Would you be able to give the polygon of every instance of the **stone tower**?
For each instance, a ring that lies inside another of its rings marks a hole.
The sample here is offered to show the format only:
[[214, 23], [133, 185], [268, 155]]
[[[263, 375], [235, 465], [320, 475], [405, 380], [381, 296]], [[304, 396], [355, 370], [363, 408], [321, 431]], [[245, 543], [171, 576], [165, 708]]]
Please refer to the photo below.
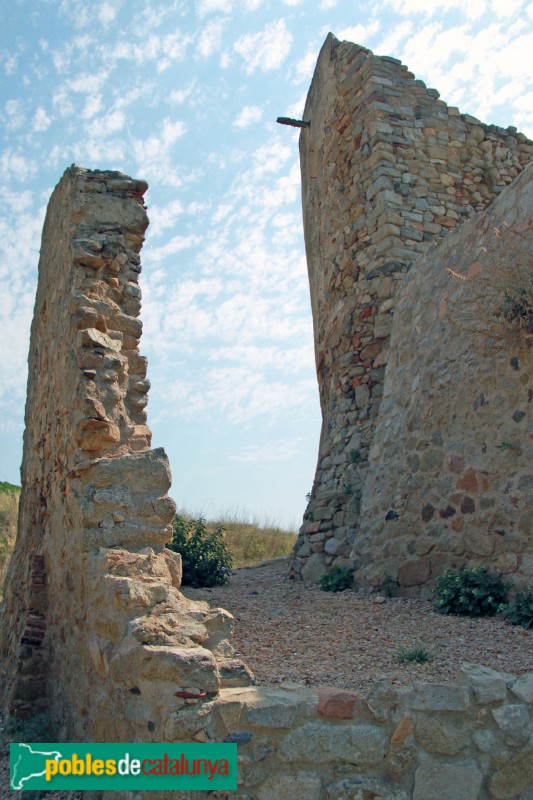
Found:
[[[304, 226], [314, 328], [316, 366], [323, 420], [316, 474], [310, 500], [292, 559], [292, 575], [312, 580], [333, 565], [359, 567], [359, 549], [365, 536], [365, 559], [372, 559], [373, 545], [368, 540], [368, 520], [360, 517], [363, 504], [387, 524], [382, 533], [385, 541], [400, 525], [400, 511], [390, 494], [368, 504], [369, 457], [378, 463], [376, 425], [387, 426], [388, 409], [382, 407], [395, 313], [407, 271], [418, 271], [428, 248], [490, 205], [532, 159], [533, 144], [514, 129], [486, 125], [442, 102], [436, 89], [429, 89], [396, 59], [376, 56], [361, 46], [337, 40], [331, 33], [321, 49], [303, 115], [311, 126], [302, 130], [300, 140]], [[368, 567], [358, 577], [361, 582], [378, 586], [386, 565], [397, 579], [400, 563], [413, 557], [403, 552], [381, 560], [373, 575]], [[431, 481], [435, 476], [430, 454], [439, 425], [424, 429], [427, 444], [415, 444], [402, 437], [403, 447], [419, 449]], [[415, 593], [446, 565], [446, 557], [405, 578], [405, 587]], [[441, 504], [451, 491], [442, 486], [431, 503], [440, 526], [458, 525], [458, 519], [440, 518]], [[464, 449], [464, 469], [474, 468], [471, 454]], [[458, 511], [465, 497], [456, 497], [451, 507]], [[497, 417], [485, 418], [485, 426], [497, 425]], [[407, 310], [403, 323], [412, 320]], [[425, 301], [432, 299], [429, 285]], [[522, 463], [515, 471], [523, 475]]]

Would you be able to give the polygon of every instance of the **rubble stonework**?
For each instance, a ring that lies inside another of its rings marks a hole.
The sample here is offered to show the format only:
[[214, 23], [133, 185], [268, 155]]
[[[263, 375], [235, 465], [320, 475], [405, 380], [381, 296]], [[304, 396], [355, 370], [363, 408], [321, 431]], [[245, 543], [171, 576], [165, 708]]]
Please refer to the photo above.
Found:
[[43, 233], [35, 313], [31, 334], [20, 508], [17, 541], [5, 583], [0, 648], [4, 670], [3, 709], [9, 715], [21, 715], [46, 707], [71, 738], [101, 741], [161, 740], [178, 715], [194, 701], [176, 697], [179, 688], [215, 697], [220, 685], [217, 657], [222, 660], [233, 651], [225, 639], [231, 630], [231, 614], [188, 601], [180, 594], [181, 558], [164, 547], [170, 536], [175, 503], [166, 495], [171, 483], [168, 461], [163, 449], [151, 450], [145, 409], [147, 401], [146, 359], [139, 355], [140, 320], [139, 255], [148, 221], [142, 199], [148, 185], [116, 172], [88, 171], [74, 166], [67, 170], [50, 199]]
[[[317, 688], [287, 682], [277, 687], [247, 687], [221, 690], [220, 696], [191, 711], [187, 735], [206, 741], [238, 743], [238, 790], [212, 793], [218, 800], [429, 800], [529, 800], [533, 786], [533, 762], [530, 736], [533, 707], [533, 672], [519, 677], [465, 662], [454, 683], [432, 684], [420, 681], [398, 689], [386, 678], [378, 679], [366, 695], [351, 691]], [[188, 800], [198, 795], [193, 792], [142, 792], [143, 800]], [[140, 793], [124, 793], [124, 800], [140, 800]], [[109, 791], [97, 800], [113, 800], [115, 795]]]
[[[394, 411], [394, 424], [403, 452], [388, 469], [392, 422], [382, 403], [393, 328], [400, 325], [395, 312], [400, 295], [404, 298], [402, 325], [410, 328], [414, 319], [408, 295], [401, 295], [405, 272], [418, 274], [429, 246], [441, 240], [491, 204], [533, 158], [533, 143], [511, 127], [504, 129], [486, 124], [445, 104], [397, 59], [376, 56], [362, 46], [339, 41], [330, 33], [321, 49], [303, 115], [311, 124], [300, 132], [303, 215], [314, 327], [316, 365], [323, 421], [316, 473], [309, 502], [292, 558], [292, 576], [313, 580], [332, 566], [363, 566], [355, 580], [374, 587], [389, 574], [408, 593], [415, 594], [446, 567], [467, 559], [501, 566], [511, 574], [521, 573], [518, 558], [527, 534], [526, 484], [516, 493], [520, 480], [527, 481], [528, 444], [517, 462], [497, 458], [498, 479], [491, 468], [487, 488], [479, 475], [476, 487], [451, 485], [452, 474], [430, 462], [433, 450], [442, 448], [442, 458], [462, 457], [465, 470], [454, 481], [463, 480], [468, 470], [486, 469], [478, 450], [486, 439], [494, 455], [494, 428], [524, 404], [525, 380], [531, 369], [531, 350], [521, 350], [521, 375], [510, 375], [521, 394], [488, 406], [476, 418], [476, 434], [463, 437], [455, 430], [470, 399], [463, 382], [470, 381], [468, 359], [464, 359], [446, 401], [459, 406], [456, 421], [425, 418], [417, 423], [416, 437], [407, 433], [408, 417]], [[502, 499], [502, 492], [511, 493], [516, 504], [506, 541], [496, 542], [498, 519], [509, 506], [509, 497]], [[415, 349], [433, 349], [420, 335], [411, 337], [404, 373], [420, 368]], [[482, 361], [471, 389], [481, 395], [492, 381], [492, 360]], [[531, 406], [523, 408], [529, 414], [512, 433], [522, 439], [531, 433]], [[403, 381], [402, 392], [419, 392], [418, 411], [423, 404], [428, 381], [416, 386]], [[375, 432], [378, 423], [389, 447], [380, 451]], [[512, 467], [516, 485], [505, 489], [504, 473]], [[429, 280], [420, 296], [421, 305], [433, 298]], [[418, 517], [431, 505], [435, 517], [423, 525]], [[436, 529], [442, 546], [430, 556]], [[484, 543], [468, 547], [469, 532]], [[421, 536], [407, 529], [415, 517]], [[374, 478], [369, 478], [370, 453]], [[510, 548], [516, 555], [503, 558]], [[483, 538], [487, 521], [491, 531]], [[408, 503], [411, 515], [403, 516]]]

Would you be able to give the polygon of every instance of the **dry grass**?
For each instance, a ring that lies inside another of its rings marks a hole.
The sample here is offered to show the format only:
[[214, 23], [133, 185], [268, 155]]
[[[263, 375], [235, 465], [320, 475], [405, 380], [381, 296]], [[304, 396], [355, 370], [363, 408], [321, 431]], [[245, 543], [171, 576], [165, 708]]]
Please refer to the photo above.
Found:
[[16, 533], [18, 510], [19, 491], [14, 487], [10, 487], [10, 485], [0, 483], [0, 595], [7, 568], [8, 561], [14, 546]]
[[[224, 537], [232, 555], [234, 568], [253, 565], [265, 560], [286, 556], [291, 553], [297, 537], [295, 532], [284, 529], [268, 519], [263, 521], [246, 519], [246, 512], [227, 512], [207, 521], [206, 527], [211, 531], [218, 527], [222, 527], [225, 532]], [[197, 518], [202, 515], [192, 515], [184, 509], [179, 509], [178, 515], [187, 519]]]
[[[245, 512], [227, 512], [207, 522], [207, 529], [212, 530], [220, 526], [225, 529], [225, 539], [233, 558], [234, 568], [252, 565], [264, 560], [290, 555], [297, 537], [295, 532], [284, 529], [271, 520], [247, 520]], [[0, 484], [0, 594], [10, 555], [15, 543], [18, 508], [19, 490], [9, 484]], [[179, 515], [191, 520], [195, 516], [181, 508]]]

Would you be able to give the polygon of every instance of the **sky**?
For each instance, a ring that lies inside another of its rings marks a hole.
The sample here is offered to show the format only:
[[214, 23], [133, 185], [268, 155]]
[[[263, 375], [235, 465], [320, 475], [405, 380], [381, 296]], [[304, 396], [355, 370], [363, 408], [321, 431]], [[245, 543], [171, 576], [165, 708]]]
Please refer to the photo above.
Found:
[[148, 415], [154, 446], [165, 447], [174, 477], [170, 493], [180, 507], [211, 518], [224, 512], [298, 528], [314, 476], [320, 429], [320, 411], [314, 363], [312, 325], [302, 228], [297, 129], [276, 125], [277, 116], [301, 117], [318, 52], [328, 32], [400, 59], [447, 102], [486, 122], [514, 126], [533, 138], [533, 2], [529, 0], [281, 0], [41, 0], [0, 0], [0, 177], [3, 187], [0, 217], [0, 353], [3, 369], [0, 384], [0, 479], [19, 484], [30, 325], [35, 295], [41, 230], [48, 199], [66, 167], [73, 163], [92, 169], [115, 169], [150, 182], [146, 200], [151, 221], [142, 253], [143, 329], [141, 352], [148, 356], [151, 387]]

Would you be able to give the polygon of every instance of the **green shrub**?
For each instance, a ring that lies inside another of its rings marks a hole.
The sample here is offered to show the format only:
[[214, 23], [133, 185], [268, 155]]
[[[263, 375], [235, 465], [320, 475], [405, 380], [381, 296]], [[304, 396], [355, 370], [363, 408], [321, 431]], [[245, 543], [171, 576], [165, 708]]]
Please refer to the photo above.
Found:
[[173, 539], [166, 547], [181, 554], [183, 568], [182, 583], [195, 588], [219, 586], [228, 582], [232, 565], [232, 558], [224, 539], [224, 528], [218, 527], [212, 531], [208, 530], [202, 516], [197, 520], [188, 520], [176, 515], [173, 524]]
[[513, 602], [507, 605], [502, 605], [499, 610], [503, 613], [504, 618], [510, 623], [516, 625], [520, 625], [527, 630], [533, 626], [533, 591], [522, 591], [517, 593], [516, 598]]
[[353, 588], [353, 573], [351, 569], [347, 567], [333, 567], [330, 571], [320, 576], [318, 583], [322, 591], [335, 592], [344, 591]]
[[400, 648], [397, 657], [399, 663], [417, 663], [421, 664], [430, 661], [430, 654], [428, 648], [424, 645], [420, 645], [409, 649]]
[[388, 572], [384, 572], [384, 580], [379, 589], [382, 595], [386, 597], [391, 598], [395, 596], [398, 588], [398, 583]]
[[435, 587], [433, 591], [436, 596], [435, 607], [440, 613], [474, 616], [490, 616], [496, 614], [501, 604], [506, 602], [510, 583], [503, 580], [501, 573], [490, 573], [486, 567], [480, 568], [464, 568], [459, 571], [448, 569], [444, 575], [437, 578]]

